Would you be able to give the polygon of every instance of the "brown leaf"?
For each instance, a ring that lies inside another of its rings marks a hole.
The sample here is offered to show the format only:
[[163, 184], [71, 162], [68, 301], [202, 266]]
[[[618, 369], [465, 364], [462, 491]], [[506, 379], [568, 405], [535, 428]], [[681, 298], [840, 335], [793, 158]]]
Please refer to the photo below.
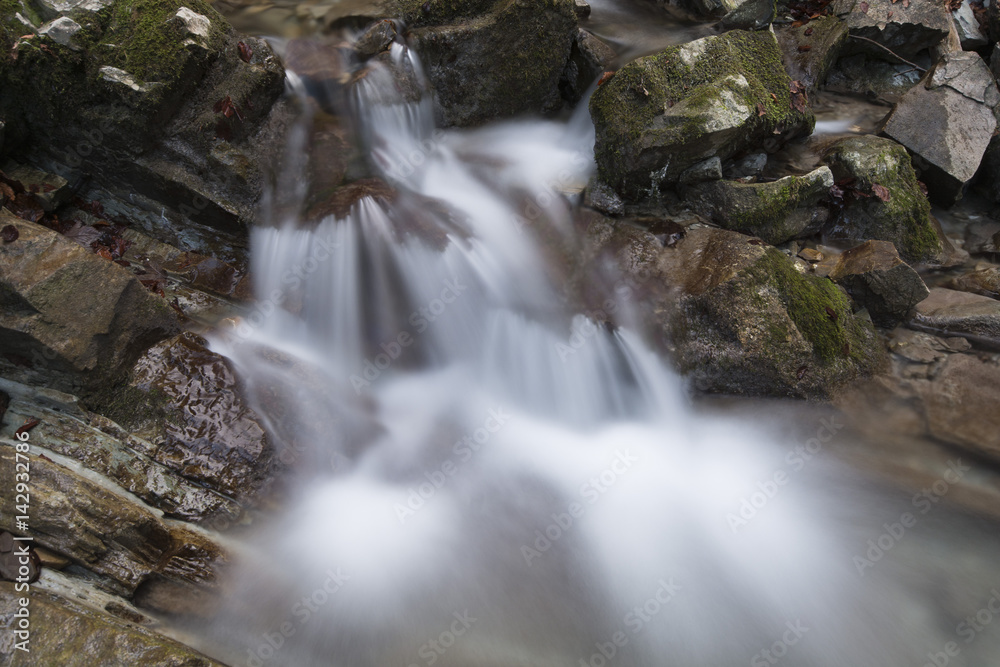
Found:
[[887, 14], [887, 19], [891, 19], [892, 18], [894, 13], [893, 11], [889, 11]]
[[778, 100], [778, 99], [775, 93], [771, 92], [770, 95], [773, 101], [777, 102]]
[[869, 7], [869, 3], [863, 0], [861, 1], [859, 5], [859, 12], [867, 14]]
[[0, 238], [5, 244], [15, 241], [19, 238], [19, 230], [13, 225], [10, 224], [3, 227], [0, 231]]
[[811, 36], [813, 33], [814, 29], [813, 27], [809, 27], [804, 31], [804, 35], [807, 36]]
[[19, 436], [29, 432], [38, 425], [40, 424], [40, 420], [33, 418], [28, 418], [21, 427], [16, 430], [15, 436]]
[[758, 102], [756, 106], [757, 107], [758, 117], [763, 117], [766, 113], [766, 111], [764, 105], [760, 102]]
[[801, 52], [806, 52], [810, 51], [812, 47], [809, 45], [799, 45], [797, 48], [798, 52], [803, 53]]
[[883, 186], [879, 184], [872, 184], [872, 192], [882, 201], [887, 203], [890, 199], [890, 193], [888, 189]]
[[612, 78], [616, 72], [610, 71], [605, 71], [602, 75], [598, 81], [598, 86], [602, 85]]
[[240, 59], [247, 63], [250, 63], [253, 53], [253, 49], [241, 40], [237, 45]]
[[838, 313], [829, 306], [825, 306], [825, 310], [827, 314], [829, 319], [835, 323], [838, 319]]

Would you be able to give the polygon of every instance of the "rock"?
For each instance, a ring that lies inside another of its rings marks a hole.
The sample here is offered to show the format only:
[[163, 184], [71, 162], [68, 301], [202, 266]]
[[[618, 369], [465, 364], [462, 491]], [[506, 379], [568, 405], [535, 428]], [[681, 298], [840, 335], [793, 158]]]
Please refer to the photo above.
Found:
[[625, 204], [613, 189], [601, 182], [595, 180], [587, 190], [585, 200], [585, 204], [607, 215], [614, 217], [620, 217], [625, 215]]
[[973, 356], [962, 354], [955, 354], [948, 357], [932, 381], [921, 387], [920, 393], [926, 407], [928, 429], [932, 435], [942, 441], [1000, 462], [1000, 433], [993, 417], [1000, 398], [1000, 367], [994, 362], [982, 361]]
[[600, 177], [620, 193], [633, 200], [664, 185], [672, 185], [686, 169], [715, 155], [724, 161], [744, 149], [810, 131], [815, 120], [804, 104], [802, 92], [795, 98], [802, 110], [795, 109], [776, 40], [772, 32], [748, 32], [736, 30], [672, 47], [629, 63], [596, 90], [589, 105], [596, 129], [595, 153]]
[[590, 16], [591, 12], [591, 6], [584, 0], [574, 0], [574, 6], [576, 14], [579, 18], [586, 18]]
[[970, 254], [989, 254], [1000, 253], [1000, 245], [996, 242], [1000, 240], [1000, 223], [992, 220], [971, 221], [966, 227], [964, 238], [964, 247]]
[[67, 202], [72, 195], [73, 191], [66, 178], [8, 160], [3, 165], [3, 172], [8, 178], [20, 182], [29, 192], [33, 192], [34, 199], [39, 203], [46, 212], [52, 212]]
[[926, 298], [929, 292], [919, 275], [900, 259], [895, 247], [887, 241], [868, 241], [843, 253], [829, 277], [844, 288], [858, 305], [867, 309], [874, 324], [882, 328], [892, 328], [904, 321], [914, 306]]
[[990, 267], [983, 269], [966, 273], [951, 280], [947, 285], [951, 289], [968, 292], [997, 299], [1000, 299], [1000, 267]]
[[[31, 474], [31, 517], [28, 529], [19, 532], [34, 538], [34, 544], [71, 559], [75, 565], [86, 569], [109, 592], [129, 597], [144, 580], [155, 573], [171, 581], [185, 582], [211, 589], [216, 579], [215, 569], [225, 560], [224, 552], [206, 535], [183, 525], [169, 523], [128, 493], [52, 452], [43, 455], [36, 443], [28, 455]], [[13, 429], [8, 427], [0, 438], [0, 463], [13, 469], [15, 456]], [[0, 509], [6, 517], [15, 515], [14, 495], [4, 494], [0, 499]]]
[[268, 490], [281, 466], [259, 417], [244, 401], [241, 386], [228, 360], [208, 350], [206, 341], [191, 333], [185, 333], [150, 348], [136, 364], [127, 385], [110, 389], [92, 401], [95, 410], [117, 423], [152, 448], [141, 452], [168, 469], [248, 506], [258, 503]]
[[718, 181], [692, 186], [685, 189], [685, 200], [698, 212], [722, 227], [760, 238], [770, 244], [775, 245], [819, 229], [828, 217], [828, 209], [815, 207], [819, 200], [826, 197], [834, 182], [832, 173], [828, 167], [821, 167], [804, 176], [787, 176], [774, 182], [749, 184], [733, 181]]
[[[510, 2], [457, 2], [453, 7], [432, 3], [430, 12], [423, 13], [423, 0], [401, 0], [402, 17], [411, 28], [411, 37], [435, 92], [436, 115], [440, 126], [469, 126], [521, 114], [553, 111], [561, 105], [558, 84], [568, 61], [577, 30], [575, 3], [571, 0], [514, 0]], [[485, 4], [489, 11], [478, 11]]]
[[720, 27], [724, 30], [763, 30], [768, 28], [774, 20], [777, 7], [775, 0], [744, 0], [729, 11], [723, 17], [720, 22]]
[[[19, 230], [19, 239], [13, 243], [0, 245], [0, 299], [0, 345], [5, 351], [27, 358], [33, 366], [48, 369], [52, 374], [49, 386], [73, 392], [83, 389], [91, 390], [108, 382], [125, 368], [129, 367], [144, 349], [179, 330], [176, 315], [164, 301], [151, 293], [133, 274], [51, 230], [14, 217], [3, 209], [0, 213], [0, 227], [11, 224]], [[15, 379], [20, 372], [15, 365], [9, 376]]]
[[388, 50], [392, 43], [396, 41], [397, 37], [396, 25], [393, 21], [386, 19], [372, 24], [357, 40], [353, 46], [360, 59], [366, 60]]
[[[920, 81], [920, 73], [913, 66], [905, 63], [891, 63], [867, 54], [857, 54], [843, 57], [837, 61], [827, 76], [825, 88], [832, 91], [860, 95], [890, 103], [895, 102]], [[927, 68], [931, 66], [930, 58], [919, 55], [916, 59], [921, 66]]]
[[[872, 136], [859, 136], [844, 139], [835, 143], [828, 151], [824, 159], [833, 171], [835, 180], [856, 179], [854, 186], [863, 196], [845, 195], [845, 204], [831, 231], [831, 236], [859, 242], [866, 240], [884, 240], [894, 244], [902, 258], [909, 262], [927, 261], [939, 256], [943, 250], [942, 243], [932, 223], [929, 203], [920, 188], [908, 154], [902, 146], [890, 140]], [[876, 184], [884, 188], [888, 194], [886, 202], [872, 189]]]
[[393, 188], [379, 178], [366, 178], [341, 186], [326, 194], [325, 198], [311, 206], [304, 217], [306, 221], [319, 221], [330, 216], [340, 219], [346, 218], [352, 209], [361, 199], [369, 197], [375, 200], [391, 202], [395, 200], [397, 193]]
[[800, 81], [810, 91], [814, 91], [826, 81], [827, 76], [843, 52], [848, 42], [848, 28], [844, 22], [833, 16], [827, 16], [816, 20], [810, 21], [800, 26], [787, 25], [775, 28], [775, 33], [782, 50], [784, 66], [792, 79]]
[[63, 15], [71, 13], [78, 15], [85, 15], [99, 12], [112, 4], [113, 0], [37, 0], [34, 5], [45, 20], [51, 20]]
[[[834, 0], [833, 13], [844, 21], [851, 35], [865, 38], [889, 49], [903, 58], [912, 59], [921, 51], [932, 48], [947, 37], [952, 24], [952, 17], [944, 5], [933, 0], [912, 0], [908, 3], [894, 3], [889, 0]], [[855, 39], [849, 41], [849, 51], [855, 53], [867, 53], [884, 61], [893, 57], [883, 49], [863, 40]]]
[[[154, 451], [153, 445], [121, 431], [124, 441], [105, 432], [120, 430], [117, 425], [100, 423], [101, 417], [74, 416], [42, 405], [23, 389], [19, 396], [12, 402], [9, 413], [12, 425], [20, 424], [29, 418], [39, 419], [41, 423], [32, 431], [48, 450], [74, 460], [118, 485], [151, 506], [163, 511], [168, 516], [198, 523], [235, 522], [243, 512], [238, 503], [155, 462], [144, 452]], [[99, 423], [104, 427], [100, 430], [87, 421]]]
[[965, 184], [970, 181], [978, 169], [997, 125], [993, 110], [1000, 101], [995, 79], [979, 55], [971, 52], [959, 52], [945, 55], [924, 79], [924, 85], [915, 86], [900, 100], [886, 121], [882, 133], [904, 145], [910, 151], [933, 200], [943, 206], [950, 206], [961, 198]]
[[80, 50], [80, 47], [73, 44], [73, 38], [82, 28], [77, 22], [67, 17], [62, 17], [44, 25], [38, 30], [38, 34], [48, 37], [57, 43], [67, 47], [73, 50]]
[[972, 51], [986, 46], [989, 42], [982, 32], [969, 0], [963, 0], [959, 8], [952, 12], [953, 21], [963, 50]]
[[768, 157], [766, 152], [762, 151], [755, 151], [748, 154], [742, 158], [727, 165], [723, 171], [723, 176], [730, 180], [757, 179], [763, 172], [766, 166]]
[[[100, 12], [83, 8], [97, 1], [85, 3], [50, 3], [53, 12], [72, 12], [72, 17], [54, 16], [49, 37], [62, 39], [71, 19], [79, 26], [70, 42], [74, 49], [46, 46], [37, 40], [18, 47], [18, 57], [0, 68], [0, 88], [20, 90], [20, 95], [0, 97], [0, 113], [11, 127], [17, 144], [8, 148], [60, 173], [74, 169], [87, 172], [97, 183], [129, 202], [140, 195], [169, 204], [157, 210], [165, 220], [165, 213], [231, 233], [240, 233], [253, 217], [263, 185], [264, 156], [274, 154], [284, 135], [267, 122], [283, 87], [284, 72], [265, 41], [239, 36], [209, 5], [199, 0], [149, 0], [102, 2]], [[215, 144], [228, 142], [245, 156], [244, 161], [215, 161], [210, 155]], [[236, 43], [242, 39], [251, 45], [255, 54], [248, 64], [240, 59]], [[216, 111], [227, 95], [239, 113]], [[0, 8], [0, 24], [7, 17]]]
[[[31, 634], [30, 654], [15, 649], [13, 640], [0, 644], [0, 656], [6, 664], [13, 666], [30, 665], [154, 665], [165, 667], [222, 667], [222, 665], [186, 646], [134, 623], [89, 608], [77, 601], [36, 588], [31, 591], [31, 623], [36, 631]], [[0, 583], [0, 619], [13, 624], [14, 614], [21, 608], [18, 601], [24, 594], [15, 590], [15, 583]]]
[[616, 57], [614, 49], [590, 32], [580, 28], [577, 32], [570, 53], [570, 57], [560, 81], [560, 90], [564, 100], [575, 105], [587, 90], [607, 71], [611, 68]]
[[941, 335], [960, 336], [990, 346], [1000, 346], [1000, 301], [985, 296], [942, 288], [932, 288], [927, 299], [918, 304], [913, 323]]
[[683, 186], [706, 182], [717, 181], [721, 180], [723, 176], [722, 162], [718, 156], [714, 156], [692, 166], [680, 174], [678, 178], [678, 183]]
[[10, 400], [10, 396], [4, 391], [0, 390], [0, 427], [4, 426], [4, 419], [9, 406]]
[[655, 326], [652, 336], [662, 341], [679, 369], [699, 391], [768, 396], [826, 396], [841, 384], [884, 367], [884, 352], [871, 323], [852, 315], [849, 299], [831, 281], [799, 273], [784, 254], [760, 241], [735, 232], [705, 227], [693, 227], [671, 247], [664, 247], [652, 233], [624, 224], [602, 220], [591, 223], [587, 239], [598, 246], [596, 258], [615, 257], [624, 274], [623, 280]]

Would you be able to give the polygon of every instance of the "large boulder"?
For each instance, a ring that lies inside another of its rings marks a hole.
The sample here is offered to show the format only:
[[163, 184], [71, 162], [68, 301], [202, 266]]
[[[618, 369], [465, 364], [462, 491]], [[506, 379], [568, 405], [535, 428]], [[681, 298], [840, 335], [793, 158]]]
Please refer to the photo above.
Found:
[[834, 237], [860, 242], [867, 240], [882, 240], [892, 242], [906, 261], [918, 262], [936, 259], [943, 251], [942, 243], [932, 221], [929, 202], [920, 187], [906, 149], [894, 141], [874, 136], [857, 136], [838, 141], [827, 152], [825, 160], [830, 166], [838, 182], [847, 181], [851, 185], [843, 194], [843, 208], [837, 219], [831, 232]]
[[873, 322], [879, 327], [892, 328], [904, 320], [915, 305], [927, 297], [929, 292], [919, 275], [899, 258], [897, 251], [891, 243], [883, 241], [868, 241], [843, 253], [829, 276], [834, 281], [845, 288], [855, 302], [868, 310]]
[[836, 387], [859, 376], [875, 372], [884, 366], [885, 355], [871, 322], [854, 316], [849, 298], [829, 280], [800, 273], [786, 255], [761, 241], [735, 232], [705, 227], [688, 229], [686, 235], [665, 246], [653, 233], [619, 222], [597, 219], [589, 225], [588, 238], [598, 248], [597, 257], [611, 255], [624, 273], [623, 284], [636, 287], [656, 329], [652, 332], [672, 355], [678, 368], [699, 391], [764, 396], [820, 397], [829, 395]]
[[829, 210], [815, 205], [826, 196], [834, 183], [832, 172], [828, 167], [821, 167], [803, 176], [791, 175], [769, 183], [745, 183], [723, 180], [699, 184], [686, 189], [685, 198], [694, 209], [720, 226], [731, 230], [758, 237], [770, 244], [779, 244], [801, 235], [817, 231], [827, 219]]
[[596, 129], [595, 153], [601, 179], [629, 198], [637, 198], [650, 191], [676, 182], [681, 173], [698, 163], [714, 156], [724, 160], [744, 149], [766, 143], [775, 145], [782, 139], [811, 131], [815, 119], [806, 106], [803, 92], [792, 93], [775, 36], [771, 31], [751, 32], [736, 30], [673, 47], [629, 63], [596, 90], [589, 105]]
[[776, 27], [775, 33], [782, 48], [784, 64], [792, 79], [800, 81], [810, 90], [814, 90], [823, 84], [834, 65], [844, 51], [848, 41], [848, 30], [844, 22], [833, 16], [827, 16], [798, 26], [794, 24]]
[[[203, 0], [119, 0], [111, 2], [52, 3], [46, 15], [62, 14], [53, 24], [26, 26], [17, 18], [16, 3], [0, 5], [0, 23], [7, 27], [0, 39], [0, 87], [19, 93], [0, 97], [0, 115], [6, 120], [6, 150], [28, 154], [67, 173], [82, 169], [123, 199], [142, 195], [166, 203], [185, 218], [225, 231], [238, 232], [251, 220], [264, 182], [260, 164], [282, 135], [266, 122], [284, 85], [283, 68], [264, 40], [241, 37]], [[40, 34], [27, 38], [37, 28]]]
[[862, 39], [851, 39], [850, 49], [855, 52], [867, 53], [882, 59], [893, 59], [887, 49], [901, 57], [912, 59], [920, 52], [934, 47], [947, 37], [952, 27], [952, 18], [945, 5], [934, 0], [910, 0], [906, 2], [893, 2], [889, 0], [834, 0], [833, 13], [845, 22], [851, 35]]
[[1000, 301], [986, 296], [942, 288], [930, 289], [930, 295], [917, 306], [913, 324], [939, 334], [964, 337], [994, 347], [1000, 346]]
[[958, 52], [945, 55], [925, 77], [923, 85], [916, 85], [899, 101], [886, 121], [882, 133], [902, 144], [910, 151], [933, 200], [948, 207], [962, 197], [964, 185], [977, 173], [997, 125], [993, 110], [1000, 102], [1000, 95], [994, 77], [979, 55], [973, 52]]
[[27, 360], [23, 365], [15, 364], [4, 370], [8, 376], [29, 378], [33, 370], [46, 369], [49, 386], [67, 391], [92, 390], [112, 380], [131, 365], [145, 348], [179, 331], [177, 316], [164, 300], [151, 293], [132, 273], [58, 233], [0, 210], [0, 227], [13, 226], [18, 232], [17, 240], [0, 244], [0, 350]]
[[470, 126], [523, 113], [553, 111], [561, 105], [559, 82], [568, 62], [577, 31], [577, 17], [573, 0], [459, 0], [455, 2], [426, 2], [422, 0], [383, 0], [379, 2], [339, 2], [330, 7], [324, 18], [327, 29], [355, 28], [388, 18], [401, 19], [409, 29], [408, 38], [417, 51], [435, 93], [435, 109], [439, 125]]

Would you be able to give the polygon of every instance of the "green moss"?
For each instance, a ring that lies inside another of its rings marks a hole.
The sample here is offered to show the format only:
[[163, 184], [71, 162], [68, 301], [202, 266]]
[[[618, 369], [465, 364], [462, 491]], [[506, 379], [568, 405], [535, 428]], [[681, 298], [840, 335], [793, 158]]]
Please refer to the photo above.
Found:
[[[771, 33], [736, 30], [699, 41], [705, 50], [688, 66], [682, 55], [691, 51], [690, 45], [670, 47], [656, 54], [637, 59], [620, 70], [596, 91], [589, 106], [597, 129], [596, 153], [602, 178], [620, 188], [631, 172], [648, 168], [647, 162], [664, 162], [668, 153], [690, 147], [699, 151], [703, 122], [721, 102], [720, 96], [725, 89], [744, 107], [765, 112], [750, 114], [741, 133], [750, 140], [792, 127], [813, 122], [811, 114], [798, 112], [793, 108], [788, 79], [775, 38]], [[682, 113], [670, 114], [670, 108], [683, 104]], [[747, 83], [746, 88], [736, 84], [736, 77], [743, 77]], [[677, 165], [674, 171], [690, 165]]]
[[904, 147], [890, 140], [877, 137], [856, 137], [839, 142], [831, 149], [826, 158], [838, 177], [850, 176], [857, 179], [854, 187], [863, 194], [871, 194], [873, 185], [880, 185], [889, 191], [889, 200], [884, 202], [876, 196], [862, 197], [851, 201], [841, 214], [841, 224], [856, 236], [866, 239], [885, 240], [893, 243], [906, 261], [921, 261], [931, 258], [942, 250], [941, 242], [931, 222], [930, 204], [920, 188], [909, 155]]
[[457, 19], [474, 17], [489, 11], [498, 4], [498, 0], [397, 0], [395, 14], [407, 22], [411, 26], [439, 25], [452, 22]]
[[[776, 290], [787, 309], [788, 315], [804, 338], [810, 342], [816, 355], [825, 362], [861, 354], [861, 349], [852, 349], [851, 342], [858, 338], [852, 329], [856, 326], [847, 297], [829, 280], [799, 273], [785, 255], [775, 249], [770, 249], [752, 266], [746, 270], [747, 288], [753, 290], [770, 287]], [[787, 337], [787, 332], [778, 330], [771, 333], [774, 339], [779, 342]]]
[[746, 190], [751, 194], [752, 202], [735, 202], [726, 209], [730, 223], [727, 227], [746, 234], [755, 235], [772, 244], [785, 241], [788, 237], [785, 221], [791, 212], [798, 206], [802, 187], [799, 179], [794, 177], [760, 186], [745, 186]]
[[212, 7], [202, 0], [119, 0], [106, 9], [107, 28], [101, 38], [102, 56], [106, 64], [126, 71], [144, 82], [171, 81], [183, 73], [190, 52], [183, 42], [189, 37], [177, 23], [170, 20], [182, 6], [210, 19], [209, 52], [221, 48], [224, 39], [226, 22]]

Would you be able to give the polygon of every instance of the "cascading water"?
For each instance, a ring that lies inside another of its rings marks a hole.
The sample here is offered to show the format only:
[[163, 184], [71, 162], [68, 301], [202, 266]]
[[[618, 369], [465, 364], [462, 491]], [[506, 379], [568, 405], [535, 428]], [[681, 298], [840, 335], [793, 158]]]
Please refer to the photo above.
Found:
[[[217, 651], [232, 664], [372, 667], [424, 665], [509, 666], [787, 664], [809, 666], [917, 665], [937, 637], [906, 632], [898, 618], [905, 596], [878, 570], [859, 577], [845, 527], [859, 524], [837, 470], [816, 460], [789, 483], [774, 481], [794, 443], [776, 444], [773, 432], [739, 419], [699, 416], [686, 401], [680, 380], [630, 331], [608, 329], [570, 311], [533, 230], [542, 229], [558, 242], [573, 243], [572, 207], [557, 192], [585, 184], [592, 168], [590, 118], [576, 115], [569, 123], [522, 121], [471, 131], [435, 132], [428, 102], [407, 102], [395, 94], [388, 71], [373, 69], [355, 85], [354, 106], [374, 164], [399, 190], [391, 205], [363, 198], [345, 219], [326, 219], [309, 229], [290, 219], [252, 233], [259, 307], [232, 336], [216, 338], [215, 347], [234, 361], [298, 481], [283, 510], [246, 551], [213, 632]], [[744, 525], [734, 521], [744, 499], [756, 493], [766, 501]], [[394, 61], [419, 75], [419, 62], [404, 45], [395, 44]], [[613, 290], [623, 312], [628, 291]]]

